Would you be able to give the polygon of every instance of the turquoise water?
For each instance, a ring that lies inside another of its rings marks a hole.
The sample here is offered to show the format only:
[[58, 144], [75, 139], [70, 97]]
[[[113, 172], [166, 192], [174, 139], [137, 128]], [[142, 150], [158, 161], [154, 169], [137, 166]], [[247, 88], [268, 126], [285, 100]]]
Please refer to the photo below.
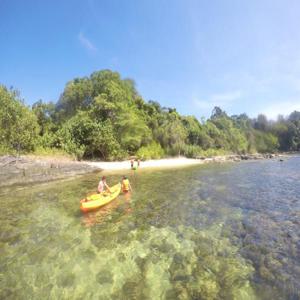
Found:
[[[121, 196], [103, 209], [84, 215], [79, 211], [79, 200], [96, 188], [99, 175], [94, 174], [72, 180], [21, 188], [14, 188], [9, 195], [6, 190], [0, 190], [1, 211], [0, 216], [0, 299], [300, 299], [300, 157], [291, 157], [283, 162], [271, 160], [198, 166], [169, 170], [141, 170], [127, 172], [134, 190], [130, 197]], [[108, 184], [115, 184], [122, 174], [108, 173]]]

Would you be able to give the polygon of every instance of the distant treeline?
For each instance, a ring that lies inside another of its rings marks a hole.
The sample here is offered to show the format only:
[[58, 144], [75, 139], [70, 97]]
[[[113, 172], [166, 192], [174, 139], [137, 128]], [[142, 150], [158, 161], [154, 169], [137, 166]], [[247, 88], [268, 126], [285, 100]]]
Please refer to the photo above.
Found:
[[268, 121], [265, 115], [260, 114], [256, 119], [251, 119], [245, 114], [229, 116], [218, 107], [214, 108], [210, 119], [199, 121], [193, 116], [182, 116], [173, 108], [162, 107], [157, 101], [145, 101], [138, 92], [133, 81], [129, 79], [121, 79], [120, 74], [109, 70], [93, 72], [90, 77], [78, 78], [68, 82], [57, 103], [38, 101], [30, 107], [25, 106], [17, 91], [0, 86], [0, 154], [40, 152], [51, 153], [54, 149], [74, 156], [78, 159], [87, 158], [95, 158], [107, 160], [113, 160], [126, 158], [130, 155], [136, 155], [142, 158], [156, 158], [181, 154], [190, 157], [205, 156], [226, 153], [243, 153], [289, 151], [300, 151], [300, 112], [295, 111], [287, 117], [279, 116], [277, 121]]

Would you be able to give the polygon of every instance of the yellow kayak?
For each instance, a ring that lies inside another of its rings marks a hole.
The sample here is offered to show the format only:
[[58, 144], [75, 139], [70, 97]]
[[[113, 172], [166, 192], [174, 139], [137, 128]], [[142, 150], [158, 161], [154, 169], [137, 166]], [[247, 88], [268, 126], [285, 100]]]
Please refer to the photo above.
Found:
[[88, 212], [99, 208], [107, 204], [113, 200], [120, 194], [121, 188], [121, 184], [119, 183], [110, 188], [111, 192], [111, 193], [106, 192], [99, 194], [94, 194], [80, 201], [80, 208], [82, 212]]

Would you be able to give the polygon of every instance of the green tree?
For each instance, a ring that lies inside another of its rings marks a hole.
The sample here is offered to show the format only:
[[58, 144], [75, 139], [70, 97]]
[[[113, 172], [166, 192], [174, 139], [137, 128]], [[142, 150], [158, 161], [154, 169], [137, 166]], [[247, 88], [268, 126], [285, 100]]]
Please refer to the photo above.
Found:
[[90, 118], [87, 112], [81, 111], [74, 117], [67, 121], [59, 132], [61, 143], [61, 147], [69, 153], [74, 155], [80, 159], [84, 157], [87, 158], [93, 158], [97, 157], [106, 160], [110, 160], [118, 158], [123, 155], [119, 144], [115, 137], [113, 129], [111, 124], [108, 120], [104, 122], [99, 122]]
[[278, 149], [279, 145], [278, 138], [274, 135], [272, 133], [268, 133], [262, 132], [258, 130], [255, 130], [255, 136], [256, 148], [258, 152], [263, 153], [271, 152], [276, 152]]
[[136, 89], [134, 81], [126, 78], [122, 79], [119, 73], [107, 70], [93, 72], [89, 77], [77, 78], [67, 83], [57, 103], [45, 103], [40, 100], [33, 105], [31, 109], [24, 105], [16, 91], [9, 90], [0, 85], [0, 152], [14, 151], [27, 152], [34, 150], [35, 146], [47, 148], [60, 147], [79, 158], [98, 158], [107, 160], [125, 157], [131, 154], [143, 155], [147, 157], [157, 157], [166, 153], [170, 155], [184, 154], [190, 157], [201, 155], [213, 155], [217, 153], [273, 152], [279, 150], [289, 151], [294, 150], [300, 150], [300, 112], [292, 112], [288, 118], [281, 117], [276, 121], [269, 121], [264, 115], [260, 114], [255, 119], [251, 119], [245, 114], [230, 116], [219, 107], [215, 107], [210, 119], [199, 122], [194, 116], [183, 116], [178, 113], [175, 108], [163, 107], [157, 102], [152, 100], [147, 102], [141, 97]]
[[41, 100], [39, 100], [32, 105], [32, 110], [35, 115], [36, 115], [38, 123], [40, 127], [40, 135], [42, 135], [50, 131], [54, 130], [55, 124], [54, 124], [55, 104], [51, 102], [47, 103], [45, 103]]
[[1, 143], [3, 147], [20, 152], [32, 151], [35, 146], [38, 134], [39, 128], [36, 117], [29, 108], [25, 106], [21, 100], [20, 100], [18, 92], [11, 90], [7, 90], [5, 86], [0, 86], [0, 131]]
[[254, 122], [254, 128], [258, 130], [265, 131], [268, 129], [268, 121], [266, 116], [262, 114], [259, 114], [257, 118]]
[[175, 154], [180, 155], [184, 147], [186, 140], [187, 136], [187, 132], [177, 112], [174, 111], [166, 114], [162, 123], [156, 131], [156, 136], [158, 140], [164, 149], [168, 149], [171, 154]]
[[67, 83], [67, 84], [56, 106], [56, 110], [60, 113], [58, 113], [58, 119], [61, 123], [66, 119], [71, 117], [75, 115], [78, 110], [83, 110], [87, 108], [90, 104], [93, 98], [93, 87], [92, 83], [89, 78], [83, 77], [85, 78], [77, 78]]
[[152, 135], [151, 131], [147, 126], [144, 120], [133, 110], [129, 110], [120, 114], [117, 118], [116, 125], [116, 130], [118, 134], [120, 142], [124, 149], [128, 151], [132, 154], [136, 151], [142, 146], [149, 144], [152, 140]]

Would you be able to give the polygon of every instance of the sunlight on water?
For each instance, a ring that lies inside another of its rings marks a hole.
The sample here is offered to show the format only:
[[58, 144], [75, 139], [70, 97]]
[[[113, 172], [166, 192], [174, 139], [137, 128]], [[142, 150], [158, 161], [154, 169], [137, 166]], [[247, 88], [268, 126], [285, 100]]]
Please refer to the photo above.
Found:
[[[300, 158], [294, 157], [282, 164], [271, 161], [205, 166], [174, 170], [146, 170], [128, 174], [135, 190], [130, 197], [121, 196], [103, 209], [83, 216], [79, 210], [79, 200], [96, 187], [98, 178], [92, 174], [76, 180], [54, 183], [21, 189], [14, 194], [2, 194], [0, 220], [1, 229], [0, 242], [0, 299], [223, 299], [296, 299], [300, 296], [298, 279], [300, 275], [299, 239], [300, 223], [299, 176]], [[122, 174], [107, 174], [110, 185], [117, 182]]]

